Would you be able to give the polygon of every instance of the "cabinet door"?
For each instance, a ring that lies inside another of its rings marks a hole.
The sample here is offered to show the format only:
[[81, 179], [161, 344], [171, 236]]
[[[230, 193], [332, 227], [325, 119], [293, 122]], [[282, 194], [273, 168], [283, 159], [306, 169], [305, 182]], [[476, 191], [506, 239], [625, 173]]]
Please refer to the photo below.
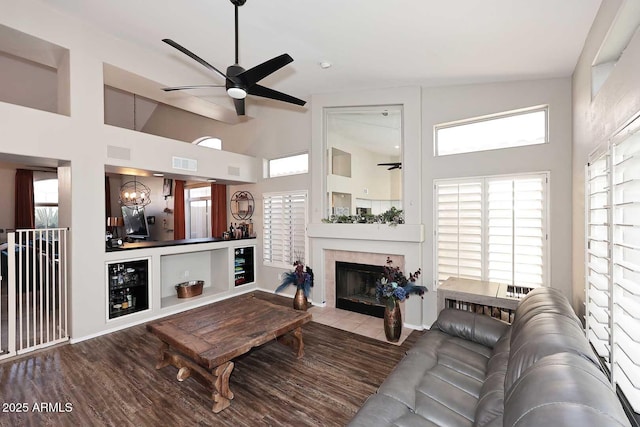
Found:
[[149, 309], [149, 282], [148, 278], [149, 266], [149, 258], [144, 259], [130, 260], [126, 260], [107, 263], [106, 267], [107, 277], [107, 311], [109, 320], [141, 311]]

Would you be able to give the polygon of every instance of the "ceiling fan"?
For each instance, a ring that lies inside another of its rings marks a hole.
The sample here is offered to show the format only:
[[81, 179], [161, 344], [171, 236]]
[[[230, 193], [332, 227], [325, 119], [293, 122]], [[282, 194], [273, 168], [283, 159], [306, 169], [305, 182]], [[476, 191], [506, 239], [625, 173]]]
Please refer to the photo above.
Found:
[[391, 162], [389, 163], [379, 163], [376, 165], [381, 166], [391, 166], [386, 170], [402, 169], [402, 163], [400, 162]]
[[226, 74], [222, 72], [198, 56], [171, 39], [163, 39], [162, 41], [178, 50], [225, 79], [225, 85], [195, 85], [163, 88], [164, 91], [170, 91], [217, 87], [225, 87], [228, 94], [233, 100], [237, 115], [245, 115], [245, 99], [248, 94], [290, 103], [302, 106], [307, 102], [278, 91], [256, 84], [261, 80], [293, 61], [292, 57], [285, 53], [247, 70], [239, 65], [238, 42], [238, 7], [244, 5], [247, 0], [230, 0], [235, 7], [235, 63], [227, 68]]

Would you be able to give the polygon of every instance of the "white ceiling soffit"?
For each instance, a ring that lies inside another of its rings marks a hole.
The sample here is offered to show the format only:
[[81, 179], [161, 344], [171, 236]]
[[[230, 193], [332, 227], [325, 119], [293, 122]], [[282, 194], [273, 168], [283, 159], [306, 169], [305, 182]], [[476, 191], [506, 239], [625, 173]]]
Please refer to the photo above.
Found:
[[[461, 0], [439, 1], [409, 0], [402, 2], [378, 0], [324, 0], [320, 1], [288, 0], [249, 0], [239, 9], [240, 65], [247, 69], [283, 53], [289, 53], [295, 61], [261, 81], [262, 85], [308, 100], [309, 95], [349, 90], [416, 85], [430, 86], [560, 77], [569, 77], [572, 73], [601, 0]], [[75, 16], [116, 37], [145, 47], [183, 67], [184, 71], [163, 84], [170, 86], [223, 83], [219, 77], [162, 42], [162, 38], [171, 38], [223, 71], [234, 61], [234, 6], [227, 0], [200, 0], [161, 2], [154, 0], [40, 0], [54, 8]], [[202, 94], [216, 101], [226, 94]], [[318, 65], [322, 60], [334, 64], [324, 70]]]

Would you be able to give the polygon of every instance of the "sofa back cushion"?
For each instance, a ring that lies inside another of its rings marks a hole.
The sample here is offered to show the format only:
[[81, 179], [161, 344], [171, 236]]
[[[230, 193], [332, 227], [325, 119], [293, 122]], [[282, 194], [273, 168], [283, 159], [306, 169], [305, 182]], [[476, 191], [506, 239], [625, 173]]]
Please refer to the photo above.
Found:
[[507, 323], [497, 319], [477, 313], [454, 309], [443, 309], [439, 314], [431, 329], [437, 329], [449, 335], [473, 342], [492, 348], [509, 327]]
[[556, 290], [549, 288], [541, 288], [533, 291], [523, 299], [516, 311], [516, 315], [511, 332], [510, 353], [504, 388], [507, 392], [525, 370], [544, 357], [558, 353], [572, 353], [590, 361], [595, 366], [599, 368], [599, 362], [585, 337], [583, 328], [565, 297]]
[[508, 391], [505, 396], [504, 425], [514, 427], [557, 426], [602, 427], [631, 426], [616, 395], [603, 372], [590, 361], [577, 354], [571, 353], [558, 353], [540, 359], [537, 363], [526, 369]]
[[581, 328], [581, 323], [579, 319], [576, 315], [567, 298], [559, 291], [553, 288], [543, 287], [532, 290], [520, 303], [517, 308], [512, 326], [515, 335], [518, 333], [519, 329], [525, 326], [529, 320], [542, 313], [552, 313], [570, 318]]
[[485, 380], [480, 391], [479, 398], [476, 407], [474, 422], [474, 427], [491, 427], [503, 425], [504, 400], [504, 386], [510, 347], [510, 329], [508, 329], [504, 335], [500, 338], [494, 347], [490, 358], [487, 364], [487, 368]]

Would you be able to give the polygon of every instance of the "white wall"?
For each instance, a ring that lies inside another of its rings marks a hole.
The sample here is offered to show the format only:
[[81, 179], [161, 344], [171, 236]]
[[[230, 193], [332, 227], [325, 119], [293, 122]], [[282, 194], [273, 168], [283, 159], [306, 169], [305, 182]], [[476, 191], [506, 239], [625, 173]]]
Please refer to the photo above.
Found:
[[589, 154], [594, 150], [605, 145], [610, 137], [640, 111], [640, 35], [640, 31], [637, 31], [606, 81], [593, 99], [591, 95], [591, 65], [605, 37], [622, 2], [621, 0], [603, 0], [602, 4], [587, 39], [573, 75], [573, 152], [572, 159], [573, 181], [573, 258], [572, 263], [573, 273], [574, 306], [583, 314], [585, 275], [584, 263], [585, 227], [584, 204], [584, 189], [585, 183], [584, 168], [588, 161]]
[[[571, 297], [571, 260], [571, 86], [570, 79], [555, 79], [437, 88], [423, 88], [423, 163], [422, 175], [424, 192], [423, 207], [426, 236], [433, 236], [433, 183], [434, 179], [498, 175], [528, 172], [550, 171], [549, 227], [550, 243], [549, 261], [550, 269], [549, 284]], [[549, 144], [437, 157], [433, 153], [433, 127], [437, 124], [538, 105], [549, 105]], [[433, 246], [430, 241], [425, 245], [423, 270], [426, 277], [433, 277]]]
[[[232, 153], [210, 150], [169, 139], [104, 125], [103, 98], [104, 94], [103, 63], [107, 63], [160, 82], [170, 80], [170, 76], [182, 73], [187, 81], [192, 72], [188, 66], [181, 66], [160, 55], [98, 32], [90, 26], [62, 14], [35, 0], [2, 2], [0, 24], [69, 49], [67, 70], [70, 80], [60, 86], [57, 98], [70, 100], [70, 116], [61, 115], [0, 102], [0, 124], [3, 134], [0, 144], [0, 155], [12, 157], [57, 159], [59, 164], [70, 165], [70, 174], [63, 176], [70, 193], [70, 211], [61, 213], [62, 225], [71, 227], [71, 238], [71, 336], [77, 339], [106, 331], [105, 253], [104, 234], [105, 230], [104, 177], [106, 165], [176, 174], [183, 173], [172, 168], [172, 155], [199, 160], [196, 176], [245, 182], [256, 181], [256, 159]], [[118, 158], [107, 156], [108, 146], [116, 146], [127, 155]], [[231, 175], [223, 165], [235, 166], [241, 171], [239, 176]]]

